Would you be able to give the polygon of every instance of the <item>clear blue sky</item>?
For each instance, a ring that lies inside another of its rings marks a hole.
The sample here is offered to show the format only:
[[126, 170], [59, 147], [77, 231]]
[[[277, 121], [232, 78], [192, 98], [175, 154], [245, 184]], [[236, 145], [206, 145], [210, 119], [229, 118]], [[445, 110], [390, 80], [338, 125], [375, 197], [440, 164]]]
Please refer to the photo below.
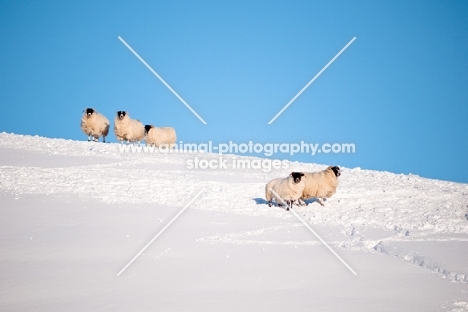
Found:
[[[427, 177], [468, 183], [468, 1], [165, 1], [55, 1], [1, 1], [0, 6], [0, 98], [3, 117], [0, 123], [0, 131], [81, 140], [87, 139], [78, 126], [83, 108], [92, 106], [112, 120], [117, 110], [125, 110], [144, 123], [175, 127], [179, 138], [185, 142], [227, 142], [294, 143], [302, 140], [312, 143], [356, 143], [356, 153], [342, 155], [322, 154], [318, 156], [298, 155], [293, 160], [414, 174]], [[118, 35], [128, 42], [209, 124], [204, 125], [118, 40]], [[358, 39], [271, 125], [267, 124], [275, 115], [354, 36]], [[112, 133], [108, 140], [116, 142]]]

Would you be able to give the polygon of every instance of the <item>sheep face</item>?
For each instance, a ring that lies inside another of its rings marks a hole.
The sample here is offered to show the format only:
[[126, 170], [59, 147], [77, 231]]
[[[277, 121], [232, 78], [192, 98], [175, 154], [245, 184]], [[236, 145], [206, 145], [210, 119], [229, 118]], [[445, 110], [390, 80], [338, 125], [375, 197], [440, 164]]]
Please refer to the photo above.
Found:
[[301, 179], [304, 175], [304, 173], [300, 172], [293, 172], [289, 175], [293, 177], [294, 183], [296, 183], [296, 184], [301, 182]]
[[92, 108], [87, 108], [83, 111], [87, 113], [86, 114], [87, 118], [91, 117], [91, 115], [96, 111]]
[[121, 120], [123, 120], [125, 117], [127, 113], [124, 111], [118, 111], [117, 113], [117, 117]]
[[147, 134], [151, 128], [155, 127], [151, 125], [145, 125], [145, 133]]
[[336, 177], [339, 177], [341, 174], [341, 169], [337, 166], [335, 166], [331, 168], [333, 171]]

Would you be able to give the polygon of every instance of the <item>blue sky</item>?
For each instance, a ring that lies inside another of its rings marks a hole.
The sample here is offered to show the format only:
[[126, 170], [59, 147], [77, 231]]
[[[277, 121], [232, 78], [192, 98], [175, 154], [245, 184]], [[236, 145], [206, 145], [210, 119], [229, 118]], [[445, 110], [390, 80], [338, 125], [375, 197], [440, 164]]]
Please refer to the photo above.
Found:
[[[199, 143], [210, 141], [217, 143], [229, 142], [290, 143], [303, 141], [314, 143], [355, 143], [356, 154], [297, 155], [292, 160], [413, 174], [426, 177], [468, 183], [468, 1], [166, 1], [82, 1], [71, 3], [60, 1], [1, 1], [0, 6], [0, 80], [1, 106], [5, 116], [0, 123], [0, 131], [79, 140], [87, 140], [79, 127], [81, 113], [84, 107], [93, 107], [112, 120], [117, 110], [125, 110], [144, 123], [175, 127], [180, 141]], [[193, 108], [208, 124], [202, 124], [118, 39], [118, 35], [134, 48]], [[272, 125], [267, 124], [294, 96], [354, 37], [358, 38]], [[115, 143], [115, 137], [112, 133], [108, 139]]]

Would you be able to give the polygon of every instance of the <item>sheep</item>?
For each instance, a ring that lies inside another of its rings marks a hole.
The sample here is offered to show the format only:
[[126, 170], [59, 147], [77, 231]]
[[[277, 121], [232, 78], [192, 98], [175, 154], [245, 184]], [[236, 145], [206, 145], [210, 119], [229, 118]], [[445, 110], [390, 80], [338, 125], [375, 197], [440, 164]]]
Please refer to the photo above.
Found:
[[88, 141], [91, 141], [91, 139], [96, 142], [98, 142], [101, 135], [103, 137], [103, 141], [105, 144], [105, 137], [108, 135], [110, 124], [109, 120], [103, 115], [98, 112], [92, 108], [87, 108], [83, 110], [83, 114], [81, 120], [81, 128], [84, 133], [88, 136]]
[[322, 171], [318, 172], [306, 172], [303, 179], [305, 184], [301, 198], [298, 201], [300, 205], [306, 205], [305, 199], [313, 198], [317, 198], [318, 203], [324, 207], [324, 204], [322, 199], [331, 197], [336, 191], [338, 184], [338, 178], [341, 174], [341, 169], [337, 166], [329, 166], [328, 168]]
[[173, 127], [156, 127], [152, 125], [145, 125], [145, 129], [146, 135], [145, 139], [146, 141], [146, 145], [158, 147], [162, 145], [167, 145], [167, 148], [173, 147], [176, 142], [176, 133]]
[[128, 113], [124, 111], [118, 111], [116, 117], [114, 121], [114, 132], [118, 140], [122, 142], [125, 140], [128, 142], [133, 142], [138, 141], [138, 145], [140, 142], [144, 137], [145, 135], [145, 129], [143, 125], [139, 120], [135, 119], [131, 119]]
[[270, 207], [272, 206], [272, 200], [273, 198], [277, 199], [274, 197], [274, 193], [272, 193], [272, 187], [284, 178], [277, 178], [272, 180], [271, 180], [266, 184], [265, 189], [265, 197], [268, 202]]
[[305, 175], [301, 172], [292, 172], [288, 177], [284, 178], [280, 178], [274, 179], [270, 181], [266, 184], [265, 191], [265, 196], [268, 203], [271, 208], [272, 204], [272, 200], [275, 199], [279, 206], [282, 206], [282, 203], [286, 203], [287, 209], [285, 210], [289, 210], [292, 206], [293, 202], [297, 200], [302, 196], [304, 187], [304, 182], [301, 178]]

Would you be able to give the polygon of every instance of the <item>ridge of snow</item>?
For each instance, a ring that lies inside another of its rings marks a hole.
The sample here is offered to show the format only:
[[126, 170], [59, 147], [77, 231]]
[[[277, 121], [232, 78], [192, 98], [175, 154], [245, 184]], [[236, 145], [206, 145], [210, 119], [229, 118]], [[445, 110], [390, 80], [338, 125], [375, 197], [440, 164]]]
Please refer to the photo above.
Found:
[[[327, 166], [311, 163], [289, 162], [290, 168], [265, 172], [253, 169], [238, 169], [231, 166], [227, 169], [193, 170], [187, 168], [187, 160], [196, 157], [208, 159], [219, 158], [218, 154], [201, 153], [181, 154], [120, 153], [118, 143], [100, 143], [0, 133], [0, 192], [11, 195], [17, 202], [37, 196], [47, 196], [53, 198], [79, 198], [110, 210], [120, 211], [127, 207], [162, 206], [173, 210], [179, 209], [203, 188], [207, 189], [189, 208], [198, 212], [249, 218], [258, 217], [271, 221], [271, 225], [254, 228], [242, 224], [234, 230], [226, 229], [224, 221], [210, 224], [214, 229], [219, 227], [219, 232], [198, 236], [193, 239], [194, 243], [205, 246], [237, 246], [269, 248], [283, 247], [296, 250], [321, 246], [311, 237], [303, 241], [298, 234], [303, 229], [289, 213], [278, 207], [268, 207], [264, 197], [264, 186], [270, 179], [287, 175], [292, 171], [319, 171]], [[468, 184], [428, 179], [417, 176], [342, 167], [342, 173], [336, 194], [325, 202], [325, 208], [310, 200], [308, 206], [293, 208], [302, 218], [321, 233], [326, 241], [337, 251], [394, 258], [458, 284], [467, 285], [468, 279]], [[177, 252], [173, 245], [156, 251], [155, 259], [161, 261], [174, 256]], [[456, 311], [467, 308], [466, 298], [443, 305]], [[227, 159], [245, 157], [234, 155], [222, 155]], [[95, 213], [104, 208], [93, 208]]]

